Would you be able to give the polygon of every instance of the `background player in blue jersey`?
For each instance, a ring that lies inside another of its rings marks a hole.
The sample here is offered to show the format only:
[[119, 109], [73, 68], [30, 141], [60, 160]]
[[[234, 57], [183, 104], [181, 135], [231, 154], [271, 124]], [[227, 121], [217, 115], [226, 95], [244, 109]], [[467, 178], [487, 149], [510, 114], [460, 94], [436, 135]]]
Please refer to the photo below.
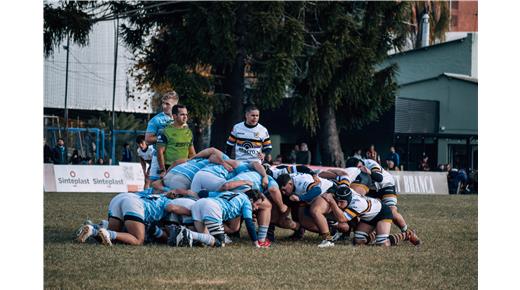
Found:
[[[178, 94], [174, 91], [172, 91], [165, 94], [162, 98], [162, 112], [153, 117], [149, 122], [145, 134], [145, 141], [150, 145], [155, 145], [157, 142], [157, 138], [161, 131], [168, 125], [172, 122], [172, 110], [173, 106], [177, 104], [179, 100]], [[151, 181], [158, 180], [160, 177], [159, 166], [157, 158], [157, 152], [155, 152], [151, 162], [150, 177]]]

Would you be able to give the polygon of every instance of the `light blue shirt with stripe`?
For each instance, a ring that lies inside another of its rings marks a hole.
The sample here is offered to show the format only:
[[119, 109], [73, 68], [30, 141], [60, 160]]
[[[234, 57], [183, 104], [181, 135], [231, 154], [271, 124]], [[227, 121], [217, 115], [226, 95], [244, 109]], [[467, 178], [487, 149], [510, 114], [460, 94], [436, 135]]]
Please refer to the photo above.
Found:
[[194, 176], [198, 171], [207, 166], [211, 164], [211, 163], [208, 159], [198, 158], [197, 159], [193, 159], [186, 162], [178, 165], [171, 169], [170, 172], [174, 174], [180, 174], [192, 181]]
[[250, 201], [247, 195], [243, 193], [233, 192], [227, 191], [221, 193], [215, 197], [208, 197], [215, 200], [220, 206], [222, 210], [222, 215], [223, 221], [228, 221], [241, 216], [245, 219], [252, 219], [252, 206]]
[[141, 199], [143, 203], [144, 211], [144, 215], [145, 213], [144, 219], [145, 223], [157, 222], [161, 220], [165, 214], [165, 208], [169, 199], [163, 195], [157, 195], [153, 194], [148, 196], [142, 196]]
[[[229, 179], [228, 181], [235, 181], [242, 180], [251, 181], [253, 184], [252, 188], [247, 185], [243, 185], [233, 189], [233, 191], [238, 191], [242, 192], [246, 191], [250, 189], [255, 189], [264, 192], [264, 188], [262, 186], [262, 177], [257, 171], [249, 170], [248, 171], [242, 172], [238, 174], [234, 177]], [[266, 191], [273, 187], [279, 188], [278, 184], [274, 178], [268, 175], [268, 185]]]
[[[247, 162], [240, 162], [240, 164], [231, 172], [230, 172], [222, 165], [216, 164], [208, 166], [200, 170], [201, 171], [205, 171], [211, 173], [216, 176], [227, 180], [239, 174], [248, 170], [252, 167], [252, 164], [251, 164]], [[222, 158], [226, 161], [227, 159]]]
[[[161, 112], [153, 117], [148, 123], [146, 131], [146, 133], [150, 133], [156, 135], [154, 136], [159, 136], [159, 135], [165, 127], [169, 125], [173, 120], [172, 118], [163, 112]], [[156, 156], [157, 156], [157, 150], [152, 153]]]

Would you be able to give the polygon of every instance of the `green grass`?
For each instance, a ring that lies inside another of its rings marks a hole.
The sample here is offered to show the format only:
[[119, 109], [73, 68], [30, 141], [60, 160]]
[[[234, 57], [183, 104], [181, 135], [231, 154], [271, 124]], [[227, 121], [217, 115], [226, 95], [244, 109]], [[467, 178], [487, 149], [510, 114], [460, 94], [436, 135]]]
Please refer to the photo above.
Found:
[[277, 229], [278, 242], [270, 249], [256, 249], [251, 246], [244, 228], [241, 240], [224, 248], [173, 248], [163, 245], [148, 245], [141, 247], [118, 245], [106, 247], [94, 243], [78, 244], [73, 242], [74, 232], [87, 217], [96, 222], [106, 217], [108, 203], [114, 194], [78, 193], [44, 193], [44, 288], [185, 289], [211, 288], [216, 289], [277, 289], [281, 288], [322, 289], [477, 289], [477, 196], [427, 196], [411, 195], [398, 197], [400, 210], [410, 226], [417, 229], [420, 237], [424, 243], [418, 248], [406, 242], [396, 247], [387, 248], [373, 247], [354, 247], [345, 242], [336, 244], [334, 248], [318, 249], [317, 245], [320, 241], [317, 235], [307, 232], [303, 241], [293, 242], [284, 239], [292, 233]]

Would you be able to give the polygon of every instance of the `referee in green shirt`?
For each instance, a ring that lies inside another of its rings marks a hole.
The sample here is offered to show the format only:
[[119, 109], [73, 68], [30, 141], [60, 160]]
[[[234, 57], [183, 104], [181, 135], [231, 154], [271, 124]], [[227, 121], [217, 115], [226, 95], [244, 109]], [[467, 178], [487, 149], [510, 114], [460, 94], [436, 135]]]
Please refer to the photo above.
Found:
[[182, 105], [175, 105], [172, 109], [172, 117], [174, 121], [171, 125], [167, 126], [158, 136], [157, 141], [157, 154], [161, 178], [166, 174], [167, 169], [177, 160], [190, 158], [196, 154], [193, 144], [193, 135], [187, 124], [188, 116], [188, 112], [186, 106]]

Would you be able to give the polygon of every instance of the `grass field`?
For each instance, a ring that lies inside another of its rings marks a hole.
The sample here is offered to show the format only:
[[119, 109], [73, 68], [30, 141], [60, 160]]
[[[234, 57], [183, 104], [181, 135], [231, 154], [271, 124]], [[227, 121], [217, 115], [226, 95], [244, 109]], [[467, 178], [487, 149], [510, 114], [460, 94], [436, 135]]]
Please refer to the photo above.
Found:
[[74, 233], [86, 218], [96, 221], [106, 217], [107, 206], [114, 194], [86, 193], [44, 193], [44, 288], [160, 289], [197, 289], [202, 288], [225, 289], [403, 289], [477, 289], [477, 247], [478, 243], [477, 222], [477, 196], [422, 196], [416, 195], [400, 196], [399, 201], [400, 210], [411, 226], [417, 229], [423, 244], [417, 248], [406, 242], [392, 248], [368, 247], [354, 247], [345, 242], [336, 243], [335, 247], [322, 249], [316, 248], [320, 240], [316, 234], [307, 232], [303, 241], [292, 242], [285, 239], [291, 232], [277, 229], [277, 242], [269, 249], [256, 249], [250, 246], [244, 226], [241, 240], [224, 248], [173, 248], [163, 245], [148, 245], [141, 247], [118, 245], [106, 247], [92, 243], [78, 244], [73, 242]]

